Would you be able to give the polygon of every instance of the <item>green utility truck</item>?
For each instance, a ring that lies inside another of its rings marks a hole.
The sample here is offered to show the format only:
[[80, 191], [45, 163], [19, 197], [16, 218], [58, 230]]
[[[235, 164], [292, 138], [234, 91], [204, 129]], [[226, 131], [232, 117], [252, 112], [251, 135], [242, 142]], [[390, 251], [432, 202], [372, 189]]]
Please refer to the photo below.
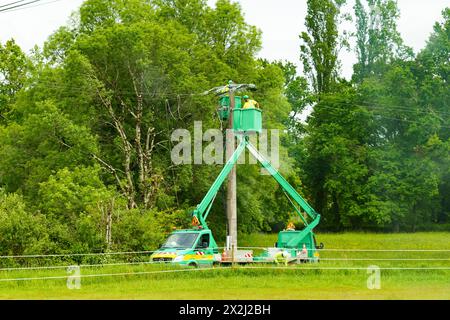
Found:
[[[249, 135], [261, 131], [262, 125], [261, 109], [241, 109], [240, 97], [235, 97], [235, 104], [237, 108], [233, 110], [233, 129], [240, 141], [238, 146], [231, 157], [227, 162], [203, 199], [193, 212], [193, 229], [174, 231], [160, 249], [153, 253], [151, 260], [155, 262], [175, 263], [190, 266], [209, 266], [219, 263], [229, 263], [233, 262], [244, 263], [262, 262], [289, 263], [299, 263], [307, 261], [318, 261], [319, 257], [318, 249], [324, 246], [317, 247], [313, 230], [320, 221], [320, 216], [281, 175], [270, 163], [249, 141]], [[293, 223], [279, 233], [275, 248], [266, 248], [261, 255], [254, 257], [252, 250], [238, 250], [229, 248], [219, 253], [219, 249], [207, 224], [206, 220], [218, 191], [240, 156], [246, 148], [279, 184], [285, 193], [304, 225], [303, 230], [295, 230]], [[224, 119], [229, 117], [229, 99], [223, 96], [220, 100], [219, 115]], [[305, 217], [298, 207], [302, 208], [307, 217]]]
[[213, 237], [210, 229], [195, 228], [197, 229], [178, 230], [174, 231], [167, 239], [160, 249], [153, 254], [151, 258], [153, 262], [172, 262], [182, 265], [198, 267], [205, 266], [210, 266], [214, 263], [219, 263], [221, 259], [218, 247]]

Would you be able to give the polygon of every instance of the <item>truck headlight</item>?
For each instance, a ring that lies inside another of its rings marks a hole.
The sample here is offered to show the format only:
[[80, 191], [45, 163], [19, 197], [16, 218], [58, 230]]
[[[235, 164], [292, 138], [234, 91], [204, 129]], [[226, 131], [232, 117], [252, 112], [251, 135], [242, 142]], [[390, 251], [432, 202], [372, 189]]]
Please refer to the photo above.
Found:
[[171, 261], [176, 262], [181, 262], [183, 260], [184, 256], [185, 255], [181, 255], [177, 256]]

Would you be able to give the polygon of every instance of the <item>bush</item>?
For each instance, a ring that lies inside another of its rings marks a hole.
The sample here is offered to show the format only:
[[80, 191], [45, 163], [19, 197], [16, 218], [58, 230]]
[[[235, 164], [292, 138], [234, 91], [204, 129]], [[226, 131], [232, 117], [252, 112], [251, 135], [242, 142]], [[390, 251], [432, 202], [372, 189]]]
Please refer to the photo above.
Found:
[[104, 185], [99, 176], [100, 169], [97, 165], [93, 167], [77, 167], [72, 170], [65, 168], [60, 170], [50, 177], [47, 181], [40, 184], [39, 193], [39, 209], [43, 212], [52, 216], [66, 223], [75, 223], [81, 213], [86, 211], [88, 206], [93, 205], [104, 199], [108, 198], [112, 195], [112, 191], [108, 190]]
[[127, 210], [118, 213], [117, 221], [113, 222], [112, 231], [112, 237], [115, 249], [122, 251], [133, 251], [152, 250], [157, 248], [164, 239], [163, 233], [155, 218], [156, 216], [155, 212], [151, 211], [141, 211], [137, 209]]
[[0, 190], [0, 253], [3, 255], [19, 255], [44, 253], [52, 246], [49, 238], [47, 222], [45, 216], [28, 212], [22, 197], [16, 194], [7, 194]]
[[135, 209], [131, 210], [123, 210], [117, 213], [112, 228], [112, 238], [115, 249], [122, 251], [132, 251], [153, 250], [158, 248], [163, 242], [168, 234], [175, 228], [182, 228], [186, 227], [189, 220], [189, 215], [180, 210], [173, 210], [160, 212], [153, 210], [144, 210]]

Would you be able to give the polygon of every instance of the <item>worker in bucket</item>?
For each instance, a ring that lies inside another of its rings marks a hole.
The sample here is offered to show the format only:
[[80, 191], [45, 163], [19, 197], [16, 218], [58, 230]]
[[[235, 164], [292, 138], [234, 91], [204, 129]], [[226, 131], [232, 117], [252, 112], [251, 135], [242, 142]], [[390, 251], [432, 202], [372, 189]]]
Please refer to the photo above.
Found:
[[243, 98], [244, 102], [243, 109], [253, 108], [257, 108], [259, 109], [260, 107], [258, 102], [252, 99], [250, 99], [248, 95], [244, 95]]

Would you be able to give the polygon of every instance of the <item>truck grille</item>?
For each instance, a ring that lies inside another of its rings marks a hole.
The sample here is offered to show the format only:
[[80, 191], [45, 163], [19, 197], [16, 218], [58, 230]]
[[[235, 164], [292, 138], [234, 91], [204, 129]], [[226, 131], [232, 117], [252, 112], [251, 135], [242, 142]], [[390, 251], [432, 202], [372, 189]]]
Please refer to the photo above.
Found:
[[153, 258], [153, 261], [156, 262], [170, 262], [174, 259], [173, 258], [165, 257], [159, 257], [157, 258]]

